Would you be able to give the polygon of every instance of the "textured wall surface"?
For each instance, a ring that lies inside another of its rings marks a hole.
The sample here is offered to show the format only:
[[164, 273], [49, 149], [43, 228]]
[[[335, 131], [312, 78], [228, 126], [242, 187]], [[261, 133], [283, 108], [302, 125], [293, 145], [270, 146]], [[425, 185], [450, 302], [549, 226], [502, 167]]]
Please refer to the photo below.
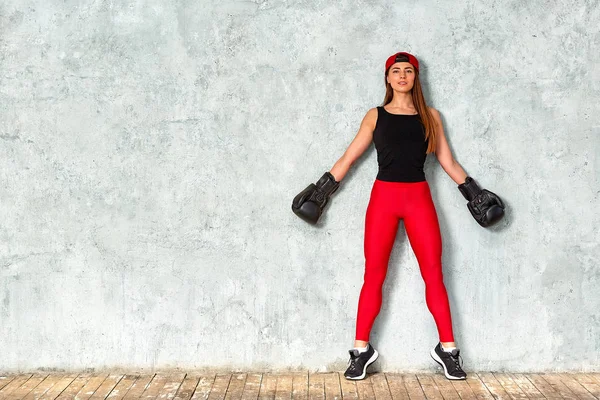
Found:
[[[383, 64], [395, 51], [410, 51], [420, 59], [427, 103], [440, 111], [452, 152], [468, 174], [507, 201], [507, 215], [500, 225], [485, 230], [473, 220], [459, 191], [431, 154], [425, 166], [442, 229], [444, 275], [465, 370], [600, 370], [600, 181], [600, 6], [598, 1], [459, 1], [187, 0], [1, 0], [0, 15], [0, 371], [99, 368], [215, 368], [344, 370], [354, 337], [355, 312], [364, 269], [363, 241], [364, 215], [378, 166], [373, 145], [353, 166], [316, 227], [304, 223], [289, 210], [293, 196], [332, 167], [351, 142], [366, 111], [383, 102]], [[423, 281], [401, 223], [397, 236], [384, 289], [384, 303], [371, 338], [381, 354], [377, 367], [389, 371], [433, 370], [436, 366], [427, 352], [439, 340], [433, 319], [426, 306]]]

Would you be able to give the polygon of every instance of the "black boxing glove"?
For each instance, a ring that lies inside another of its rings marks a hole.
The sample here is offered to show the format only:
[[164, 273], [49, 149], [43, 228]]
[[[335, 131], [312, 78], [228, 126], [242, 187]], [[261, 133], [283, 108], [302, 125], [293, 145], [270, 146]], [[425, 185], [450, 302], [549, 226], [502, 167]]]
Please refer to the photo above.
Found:
[[292, 204], [292, 211], [298, 216], [307, 222], [312, 224], [316, 224], [324, 209], [329, 200], [330, 196], [338, 189], [340, 182], [336, 181], [331, 172], [327, 172], [314, 184], [310, 184], [301, 192], [294, 197]]
[[503, 216], [505, 207], [502, 201], [497, 195], [490, 191], [485, 189], [481, 189], [471, 177], [467, 177], [463, 184], [458, 185], [458, 188], [468, 202], [467, 207], [476, 221], [483, 227], [488, 227], [499, 221]]

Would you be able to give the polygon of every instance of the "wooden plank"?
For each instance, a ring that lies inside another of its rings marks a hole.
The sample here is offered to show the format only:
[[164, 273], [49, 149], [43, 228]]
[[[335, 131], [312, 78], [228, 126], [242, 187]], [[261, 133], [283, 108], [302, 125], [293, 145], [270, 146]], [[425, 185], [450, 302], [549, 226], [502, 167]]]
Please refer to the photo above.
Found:
[[128, 400], [139, 399], [142, 394], [146, 389], [155, 376], [154, 374], [150, 375], [145, 375], [141, 376], [134, 382], [129, 391], [125, 394], [124, 399]]
[[401, 376], [408, 393], [410, 400], [423, 400], [426, 398], [422, 387], [416, 375], [412, 374], [405, 374]]
[[49, 374], [33, 374], [29, 379], [22, 383], [19, 387], [15, 389], [9, 394], [0, 394], [0, 399], [21, 399], [26, 396], [42, 382]]
[[508, 373], [493, 373], [493, 375], [496, 379], [503, 387], [512, 399], [523, 400], [527, 400], [527, 395], [521, 389], [513, 380]]
[[211, 390], [208, 397], [209, 400], [224, 400], [232, 375], [233, 374], [217, 374]]
[[359, 399], [364, 400], [362, 399], [369, 400], [375, 400], [375, 395], [372, 384], [371, 376], [367, 375], [366, 379], [356, 381], [356, 385]]
[[443, 397], [436, 384], [432, 377], [432, 374], [416, 374], [419, 383], [424, 393], [426, 398], [430, 400], [443, 400]]
[[292, 400], [307, 400], [309, 392], [309, 375], [307, 371], [302, 373], [293, 373], [292, 392]]
[[80, 374], [76, 379], [72, 381], [69, 385], [57, 398], [57, 400], [70, 400], [74, 399], [77, 393], [82, 389], [92, 376], [91, 374]]
[[478, 400], [492, 400], [495, 398], [492, 394], [481, 380], [477, 374], [473, 374], [469, 373], [464, 381], [469, 387], [471, 389]]
[[80, 400], [86, 400], [90, 398], [102, 383], [108, 376], [108, 374], [102, 373], [100, 374], [93, 374], [90, 378], [86, 383], [79, 391], [75, 396], [75, 399]]
[[200, 376], [192, 375], [186, 375], [175, 396], [173, 400], [189, 400], [193, 394], [200, 380]]
[[28, 394], [22, 400], [29, 400], [38, 399], [42, 397], [44, 393], [45, 393], [55, 385], [60, 379], [64, 377], [64, 375], [50, 374], [38, 385]]
[[69, 374], [64, 376], [60, 379], [49, 389], [45, 393], [39, 397], [39, 400], [53, 400], [57, 397], [77, 378], [78, 374]]
[[393, 373], [386, 373], [385, 375], [388, 386], [392, 399], [393, 400], [409, 400], [410, 398], [407, 390], [404, 384], [403, 374]]
[[551, 385], [551, 387], [565, 399], [568, 400], [578, 400], [577, 396], [564, 384], [556, 374], [540, 374], [538, 375]]
[[[477, 400], [477, 397], [475, 393], [465, 379], [465, 380], [454, 380], [450, 381], [451, 384], [456, 391], [460, 399], [465, 400]], [[493, 399], [493, 396], [490, 395], [490, 398]]]
[[373, 391], [376, 399], [379, 400], [392, 400], [391, 394], [385, 374], [381, 372], [378, 372], [371, 375], [370, 378], [372, 382]]
[[124, 398], [126, 394], [131, 388], [135, 382], [140, 378], [136, 375], [125, 375], [113, 389], [107, 397], [107, 399], [114, 400], [120, 400]]
[[356, 386], [356, 381], [347, 379], [342, 375], [340, 377], [340, 384], [342, 395], [343, 400], [358, 400], [359, 398], [358, 394], [358, 390]]
[[339, 374], [336, 372], [331, 372], [333, 373], [328, 373], [324, 375], [324, 384], [325, 400], [342, 400], [342, 397]]
[[597, 383], [600, 383], [600, 373], [588, 373], [587, 375], [594, 379]]
[[513, 381], [525, 394], [529, 399], [544, 399], [545, 397], [523, 374], [515, 373], [508, 373], [507, 376], [509, 376]]
[[24, 374], [17, 376], [0, 390], [0, 399], [8, 398], [8, 395], [17, 389], [26, 382], [34, 375], [30, 374]]
[[323, 373], [314, 373], [309, 375], [308, 379], [309, 399], [325, 399], [325, 386], [324, 379], [325, 377]]
[[546, 399], [562, 399], [563, 397], [545, 380], [538, 374], [528, 373], [523, 374], [536, 388]]
[[231, 378], [225, 398], [225, 400], [241, 400], [243, 393], [247, 374], [243, 373], [234, 374]]
[[167, 379], [165, 384], [158, 394], [156, 398], [158, 400], [169, 399], [169, 400], [174, 398], [177, 391], [179, 387], [182, 383], [185, 377], [185, 373], [179, 373], [175, 374], [171, 374], [167, 376]]
[[255, 374], [247, 374], [244, 389], [242, 395], [242, 400], [256, 400], [259, 394], [262, 381], [263, 375], [254, 373]]
[[112, 374], [107, 377], [89, 399], [92, 400], [102, 400], [106, 398], [110, 393], [117, 385], [124, 376], [125, 375], [119, 374]]
[[584, 400], [597, 400], [584, 386], [582, 386], [580, 382], [576, 380], [574, 374], [568, 373], [561, 373], [557, 375], [559, 378], [579, 399]]
[[504, 388], [497, 380], [492, 373], [486, 372], [476, 374], [480, 380], [485, 386], [495, 399], [502, 400], [509, 400], [512, 398], [509, 394]]
[[44, 381], [49, 374], [34, 374], [30, 378], [12, 392], [12, 393], [4, 395], [0, 394], [0, 398], [5, 399], [20, 399], [26, 396], [36, 387], [43, 381]]
[[600, 399], [600, 383], [595, 380], [591, 375], [583, 373], [575, 373], [573, 375], [574, 379], [578, 381], [585, 389], [598, 399]]
[[277, 376], [273, 374], [269, 373], [265, 373], [262, 378], [260, 389], [258, 396], [258, 399], [274, 399], [276, 391], [277, 380]]
[[142, 394], [141, 393], [140, 399], [155, 399], [159, 393], [166, 383], [168, 377], [166, 374], [162, 374], [157, 373], [154, 376]]
[[452, 384], [452, 381], [447, 379], [445, 375], [437, 374], [432, 374], [432, 378], [439, 390], [445, 400], [460, 400], [461, 398], [455, 388]]
[[0, 376], [0, 390], [8, 384], [18, 376], [19, 375], [3, 375], [5, 376]]
[[275, 396], [275, 400], [291, 400], [292, 396], [293, 386], [293, 375], [289, 374], [282, 374], [277, 377], [277, 383]]
[[596, 381], [593, 376], [593, 373], [589, 373], [577, 372], [578, 373], [573, 373], [573, 374], [578, 381], [588, 383], [598, 384], [599, 382]]
[[206, 400], [209, 396], [216, 378], [216, 375], [204, 375], [206, 376], [201, 376], [194, 392], [191, 399], [194, 400]]

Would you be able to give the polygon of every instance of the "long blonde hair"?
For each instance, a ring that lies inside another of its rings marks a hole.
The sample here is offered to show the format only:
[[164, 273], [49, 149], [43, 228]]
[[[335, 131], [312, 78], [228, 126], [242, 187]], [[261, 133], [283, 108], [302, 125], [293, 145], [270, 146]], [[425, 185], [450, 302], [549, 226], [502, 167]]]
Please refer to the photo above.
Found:
[[[419, 78], [419, 73], [415, 67], [415, 76], [413, 88], [411, 89], [411, 93], [414, 105], [425, 128], [425, 138], [429, 140], [428, 147], [426, 153], [435, 153], [437, 140], [436, 133], [436, 123], [431, 114], [427, 105], [422, 91], [422, 87]], [[393, 89], [386, 79], [390, 69], [385, 72], [384, 80], [386, 87], [386, 92], [382, 106], [384, 106], [391, 102], [393, 98]]]

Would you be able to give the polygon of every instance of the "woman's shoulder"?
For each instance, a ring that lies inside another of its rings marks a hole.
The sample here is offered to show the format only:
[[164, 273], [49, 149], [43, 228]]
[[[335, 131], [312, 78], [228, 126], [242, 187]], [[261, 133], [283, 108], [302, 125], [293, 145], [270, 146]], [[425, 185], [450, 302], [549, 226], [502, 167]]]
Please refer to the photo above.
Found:
[[363, 118], [363, 120], [362, 124], [369, 126], [373, 129], [375, 128], [377, 122], [378, 116], [378, 112], [377, 107], [373, 107], [375, 108], [371, 108], [368, 110]]
[[368, 109], [364, 117], [366, 119], [376, 119], [378, 114], [378, 107], [374, 107], [369, 109]]
[[367, 118], [374, 119], [376, 122], [379, 112], [379, 106], [375, 106], [377, 107], [370, 108], [367, 112], [365, 118]]

